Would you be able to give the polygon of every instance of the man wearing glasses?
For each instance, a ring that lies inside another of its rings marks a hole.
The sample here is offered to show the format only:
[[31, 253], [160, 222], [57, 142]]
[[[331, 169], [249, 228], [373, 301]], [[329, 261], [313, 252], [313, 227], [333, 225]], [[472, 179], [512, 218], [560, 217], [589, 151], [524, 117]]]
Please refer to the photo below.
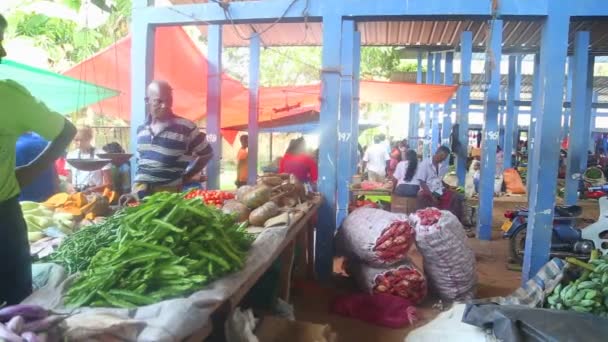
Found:
[[213, 155], [212, 149], [206, 139], [206, 135], [199, 130], [195, 123], [175, 115], [172, 110], [173, 99], [171, 86], [165, 81], [153, 81], [147, 88], [146, 102], [148, 113], [145, 124], [138, 128], [137, 144], [138, 162], [133, 188], [133, 192], [139, 199], [156, 192], [165, 191], [176, 192], [181, 191], [183, 184], [187, 183], [194, 177], [200, 174]]

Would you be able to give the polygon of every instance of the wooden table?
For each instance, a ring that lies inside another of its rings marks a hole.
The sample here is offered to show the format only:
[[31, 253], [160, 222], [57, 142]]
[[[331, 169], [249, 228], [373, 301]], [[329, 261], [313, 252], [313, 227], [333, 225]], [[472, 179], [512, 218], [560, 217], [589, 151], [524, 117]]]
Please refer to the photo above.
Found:
[[236, 291], [219, 306], [212, 315], [211, 321], [205, 322], [204, 326], [191, 336], [187, 341], [202, 341], [208, 337], [213, 333], [219, 336], [223, 336], [224, 323], [230, 314], [240, 303], [245, 296], [261, 277], [272, 265], [277, 258], [281, 257], [281, 263], [279, 297], [285, 301], [289, 301], [291, 282], [291, 272], [294, 261], [295, 247], [296, 244], [301, 247], [302, 252], [296, 262], [299, 270], [306, 270], [305, 275], [308, 278], [314, 278], [314, 261], [313, 257], [314, 253], [314, 222], [317, 212], [322, 200], [319, 195], [308, 202], [312, 204], [307, 211], [296, 221], [286, 228], [288, 231], [286, 236], [278, 247], [271, 252], [271, 257], [269, 261], [259, 266], [250, 278], [246, 279]]

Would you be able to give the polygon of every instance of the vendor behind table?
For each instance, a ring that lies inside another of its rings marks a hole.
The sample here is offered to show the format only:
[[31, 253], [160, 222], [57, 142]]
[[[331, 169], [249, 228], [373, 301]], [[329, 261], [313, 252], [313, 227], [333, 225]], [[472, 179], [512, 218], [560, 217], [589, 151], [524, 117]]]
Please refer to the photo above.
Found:
[[[71, 183], [75, 191], [79, 192], [83, 191], [92, 192], [96, 192], [101, 191], [105, 188], [112, 188], [111, 166], [109, 164], [104, 166], [101, 170], [89, 171], [80, 170], [70, 165], [66, 166], [69, 172], [68, 182]], [[78, 127], [77, 133], [74, 139], [74, 144], [76, 149], [67, 154], [67, 159], [99, 159], [96, 154], [103, 152], [92, 145], [93, 135], [93, 131], [91, 127], [84, 125]]]

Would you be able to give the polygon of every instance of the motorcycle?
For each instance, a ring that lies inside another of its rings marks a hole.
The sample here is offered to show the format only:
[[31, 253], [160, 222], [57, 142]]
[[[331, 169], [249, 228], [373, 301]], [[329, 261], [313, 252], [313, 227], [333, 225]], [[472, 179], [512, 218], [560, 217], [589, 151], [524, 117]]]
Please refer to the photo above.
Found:
[[[578, 217], [582, 214], [582, 208], [578, 206], [555, 206], [550, 257], [573, 257], [585, 260], [589, 259], [592, 250], [599, 249], [603, 255], [608, 253], [608, 197], [601, 197], [598, 201], [600, 211], [598, 220], [583, 229], [576, 225], [584, 221]], [[507, 211], [504, 215], [507, 220], [502, 224], [503, 238], [510, 239], [510, 254], [513, 263], [521, 264], [524, 256], [528, 216], [528, 209], [520, 209], [513, 211]]]

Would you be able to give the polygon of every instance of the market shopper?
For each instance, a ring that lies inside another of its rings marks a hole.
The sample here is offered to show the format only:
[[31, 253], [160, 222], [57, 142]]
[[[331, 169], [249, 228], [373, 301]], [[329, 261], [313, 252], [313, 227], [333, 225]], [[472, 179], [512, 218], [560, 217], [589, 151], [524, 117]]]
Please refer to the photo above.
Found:
[[418, 156], [414, 150], [408, 150], [404, 161], [399, 162], [393, 175], [396, 183], [394, 194], [401, 197], [417, 197], [420, 188], [418, 179], [415, 177], [418, 167]]
[[318, 168], [317, 163], [313, 157], [306, 153], [306, 144], [304, 138], [301, 137], [296, 139], [291, 140], [285, 155], [281, 159], [279, 165], [279, 173], [284, 173], [293, 174], [300, 182], [309, 184], [315, 189], [318, 178]]
[[120, 203], [133, 199], [139, 199], [156, 192], [164, 191], [177, 192], [181, 191], [184, 184], [188, 183], [194, 178], [200, 176], [203, 169], [212, 157], [213, 153], [211, 146], [207, 141], [205, 133], [201, 132], [193, 121], [178, 116], [172, 111], [173, 99], [172, 87], [166, 81], [158, 80], [153, 82], [148, 86], [146, 101], [148, 113], [146, 122], [138, 128], [137, 145], [137, 150], [139, 158], [132, 191], [133, 197], [125, 197]]
[[[47, 168], [29, 185], [21, 188], [21, 192], [19, 198], [20, 201], [44, 202], [50, 197], [59, 191], [59, 178], [54, 166], [52, 165]], [[16, 144], [16, 167], [27, 165], [35, 159], [46, 149], [48, 142], [39, 135], [31, 131], [20, 136]]]
[[[112, 182], [112, 190], [120, 194], [130, 193], [131, 185], [131, 175], [130, 177], [131, 169], [130, 162], [128, 161], [120, 165], [111, 165], [110, 171]], [[123, 154], [126, 152], [121, 145], [117, 142], [113, 142], [106, 145], [102, 148], [105, 153]]]
[[237, 153], [236, 161], [237, 163], [237, 178], [235, 183], [237, 187], [240, 187], [247, 184], [248, 176], [248, 135], [241, 135], [240, 138], [241, 147]]
[[443, 184], [443, 179], [448, 171], [448, 167], [447, 163], [443, 163], [449, 156], [450, 152], [449, 148], [445, 146], [440, 146], [432, 158], [423, 160], [418, 167], [416, 177], [420, 184], [420, 191], [417, 197], [417, 205], [418, 209], [423, 209], [429, 207], [435, 207], [439, 209], [451, 211], [462, 223], [464, 207], [464, 200], [463, 196], [451, 190]]
[[[92, 192], [101, 191], [105, 188], [112, 188], [111, 165], [109, 164], [104, 166], [101, 170], [89, 171], [80, 170], [68, 164], [67, 168], [69, 172], [68, 182], [72, 185], [75, 191], [87, 191]], [[97, 159], [97, 153], [102, 153], [103, 151], [95, 148], [92, 144], [93, 136], [93, 131], [91, 127], [87, 126], [80, 126], [74, 139], [75, 149], [67, 154], [67, 159]]]
[[[69, 145], [76, 132], [74, 126], [61, 115], [50, 110], [30, 94], [24, 87], [9, 79], [2, 79], [0, 83], [0, 150], [0, 224], [0, 296], [0, 302], [10, 305], [19, 303], [32, 292], [32, 280], [31, 261], [26, 226], [18, 199], [21, 188], [30, 185], [43, 171], [52, 166], [55, 161]], [[16, 168], [16, 142], [21, 135], [28, 132], [35, 132], [50, 142], [38, 156], [26, 165]], [[8, 23], [0, 14], [0, 61], [7, 55], [1, 43]]]
[[364, 172], [367, 171], [369, 180], [376, 182], [384, 182], [386, 175], [386, 171], [389, 165], [390, 157], [384, 144], [381, 135], [374, 136], [374, 144], [370, 145], [365, 152], [363, 158], [362, 168]]

